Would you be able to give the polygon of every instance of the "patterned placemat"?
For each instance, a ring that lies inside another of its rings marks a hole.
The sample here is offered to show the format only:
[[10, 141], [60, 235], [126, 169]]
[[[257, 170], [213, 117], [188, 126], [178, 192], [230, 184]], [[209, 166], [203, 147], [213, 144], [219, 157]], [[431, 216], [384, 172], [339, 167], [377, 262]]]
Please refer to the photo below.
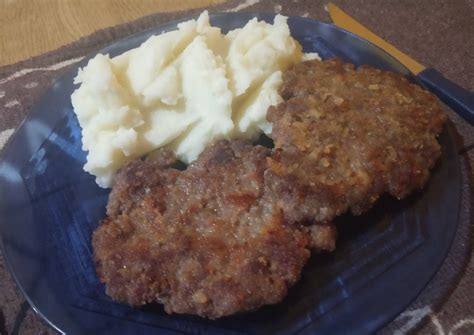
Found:
[[[435, 67], [447, 77], [470, 90], [474, 91], [474, 63], [471, 58], [474, 53], [474, 1], [393, 1], [340, 0], [334, 2], [361, 22], [427, 66]], [[381, 330], [379, 334], [474, 334], [474, 261], [472, 256], [473, 226], [472, 204], [473, 195], [474, 129], [453, 113], [449, 113], [450, 118], [456, 129], [463, 174], [462, 208], [459, 228], [448, 256], [439, 271], [415, 302], [395, 320]], [[52, 52], [12, 65], [0, 68], [0, 151], [31, 108], [51, 85], [69, 66], [78, 62], [86, 56], [118, 39], [171, 20], [196, 14], [202, 10], [150, 15], [133, 22], [99, 31], [90, 36]], [[0, 252], [0, 334], [57, 334], [33, 312], [15, 285]], [[261, 11], [303, 16], [329, 22], [329, 18], [324, 8], [326, 1], [281, 0], [277, 1], [263, 0], [247, 0], [243, 1], [232, 1], [208, 9], [212, 12]]]

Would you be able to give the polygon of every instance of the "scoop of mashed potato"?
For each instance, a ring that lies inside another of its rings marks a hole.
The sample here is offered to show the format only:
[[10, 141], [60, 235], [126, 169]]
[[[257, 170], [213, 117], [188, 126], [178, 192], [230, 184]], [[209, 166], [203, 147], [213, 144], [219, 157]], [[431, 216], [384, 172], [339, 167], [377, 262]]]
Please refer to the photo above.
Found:
[[222, 34], [219, 28], [210, 26], [208, 12], [203, 12], [198, 19], [181, 23], [176, 30], [151, 37], [140, 46], [113, 58], [100, 54], [90, 60], [86, 66], [79, 71], [74, 83], [81, 85], [72, 94], [71, 100], [82, 129], [83, 149], [87, 151], [87, 162], [83, 169], [96, 176], [96, 183], [102, 187], [111, 187], [115, 172], [128, 161], [162, 147], [173, 149], [178, 158], [187, 163], [193, 161], [211, 141], [221, 138], [241, 138], [254, 139], [262, 132], [271, 133], [271, 124], [266, 121], [266, 112], [269, 106], [282, 101], [277, 91], [282, 82], [281, 73], [289, 66], [300, 61], [305, 57], [299, 44], [291, 37], [286, 17], [276, 15], [273, 25], [254, 18], [241, 28]]

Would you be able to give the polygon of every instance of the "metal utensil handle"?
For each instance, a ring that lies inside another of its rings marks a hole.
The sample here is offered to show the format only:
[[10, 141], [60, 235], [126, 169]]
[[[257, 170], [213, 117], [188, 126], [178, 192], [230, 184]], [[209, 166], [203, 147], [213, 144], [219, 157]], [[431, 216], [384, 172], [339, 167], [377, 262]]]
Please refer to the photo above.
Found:
[[431, 92], [438, 96], [441, 100], [472, 125], [474, 125], [474, 94], [445, 78], [443, 75], [432, 68], [427, 68], [418, 74], [417, 76], [428, 88]]

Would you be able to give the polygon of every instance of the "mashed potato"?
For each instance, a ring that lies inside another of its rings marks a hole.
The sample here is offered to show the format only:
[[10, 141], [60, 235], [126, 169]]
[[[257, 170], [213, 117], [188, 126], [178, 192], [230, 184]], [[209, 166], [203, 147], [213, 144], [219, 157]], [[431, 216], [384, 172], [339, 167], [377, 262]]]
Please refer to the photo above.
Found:
[[111, 187], [115, 172], [126, 162], [161, 147], [167, 147], [174, 150], [179, 159], [187, 163], [193, 161], [212, 140], [220, 138], [241, 138], [254, 139], [262, 132], [271, 133], [271, 125], [265, 118], [268, 107], [282, 101], [277, 91], [282, 82], [282, 71], [292, 64], [300, 61], [305, 57], [314, 58], [318, 55], [303, 55], [300, 45], [292, 38], [285, 17], [277, 15], [273, 25], [253, 19], [242, 28], [231, 31], [224, 36], [218, 28], [210, 26], [208, 12], [203, 12], [197, 20], [192, 20], [179, 24], [177, 30], [151, 37], [139, 47], [113, 58], [99, 54], [78, 72], [75, 83], [81, 85], [72, 95], [71, 100], [81, 126], [83, 149], [88, 152], [84, 169], [95, 176], [99, 187]]

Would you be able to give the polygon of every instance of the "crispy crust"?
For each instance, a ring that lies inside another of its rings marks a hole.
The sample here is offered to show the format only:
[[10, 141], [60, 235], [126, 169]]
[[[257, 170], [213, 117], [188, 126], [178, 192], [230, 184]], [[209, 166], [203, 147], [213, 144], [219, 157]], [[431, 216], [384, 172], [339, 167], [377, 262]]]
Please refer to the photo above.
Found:
[[284, 83], [280, 93], [287, 100], [275, 107], [270, 107], [267, 118], [273, 125], [272, 136], [276, 147], [269, 161], [270, 168], [265, 175], [277, 197], [283, 199], [285, 218], [291, 221], [312, 220], [327, 222], [349, 209], [355, 214], [359, 214], [370, 208], [382, 193], [387, 192], [400, 199], [415, 190], [421, 189], [429, 178], [430, 170], [440, 155], [440, 147], [436, 139], [446, 119], [438, 101], [434, 96], [399, 75], [366, 66], [355, 68], [336, 59], [327, 61], [309, 61], [298, 64], [284, 74]]
[[318, 231], [295, 225], [286, 224], [281, 211], [274, 200], [265, 195], [264, 174], [269, 149], [238, 141], [234, 142], [221, 141], [207, 149], [198, 160], [182, 172], [169, 168], [175, 160], [169, 152], [162, 152], [156, 160], [136, 161], [123, 168], [118, 175], [108, 203], [108, 216], [93, 234], [93, 245], [97, 271], [101, 281], [107, 284], [107, 294], [114, 299], [136, 306], [155, 301], [163, 303], [167, 312], [188, 313], [214, 318], [279, 302], [286, 296], [287, 289], [297, 281], [313, 247], [334, 248], [335, 230], [325, 225]]

